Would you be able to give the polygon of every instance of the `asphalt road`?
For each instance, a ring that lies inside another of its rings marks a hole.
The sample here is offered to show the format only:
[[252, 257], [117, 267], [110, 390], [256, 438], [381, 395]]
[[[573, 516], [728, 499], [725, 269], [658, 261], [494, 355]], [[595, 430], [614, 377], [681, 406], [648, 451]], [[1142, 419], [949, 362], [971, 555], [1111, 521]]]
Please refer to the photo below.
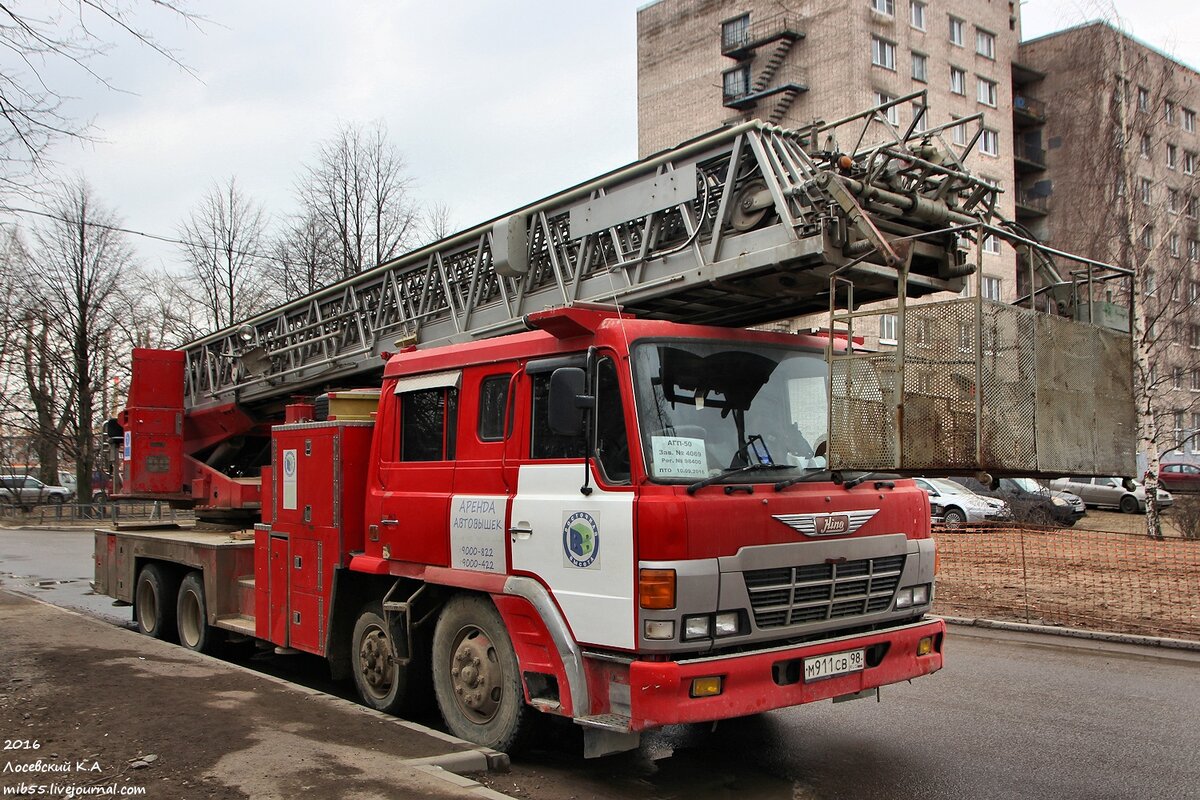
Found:
[[[978, 631], [955, 626], [948, 640], [945, 669], [934, 676], [883, 690], [881, 703], [866, 699], [837, 705], [823, 703], [710, 726], [675, 727], [646, 737], [641, 751], [588, 762], [579, 757], [578, 736], [568, 727], [545, 739], [554, 746], [517, 759], [510, 774], [488, 776], [490, 786], [513, 796], [550, 800], [560, 798], [738, 798], [808, 800], [819, 798], [1039, 798], [1090, 800], [1097, 798], [1200, 798], [1200, 653], [1098, 643], [1051, 636]], [[0, 581], [8, 588], [127, 624], [129, 609], [113, 609], [108, 599], [90, 595], [91, 533], [0, 530]]]

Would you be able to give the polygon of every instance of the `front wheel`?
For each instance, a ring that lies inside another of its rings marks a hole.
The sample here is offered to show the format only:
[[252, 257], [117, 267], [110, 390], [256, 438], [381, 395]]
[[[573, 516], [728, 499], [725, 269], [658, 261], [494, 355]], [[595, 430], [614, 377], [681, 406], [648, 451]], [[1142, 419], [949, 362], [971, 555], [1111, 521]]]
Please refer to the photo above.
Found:
[[943, 519], [945, 525], [949, 527], [955, 527], [962, 524], [966, 521], [966, 517], [962, 511], [956, 508], [951, 508], [945, 511]]
[[1131, 514], [1135, 514], [1139, 512], [1140, 506], [1136, 498], [1131, 495], [1126, 495], [1121, 498], [1119, 508], [1122, 513]]
[[433, 676], [436, 699], [446, 725], [454, 735], [480, 745], [502, 751], [515, 750], [529, 727], [531, 712], [525, 703], [516, 655], [499, 613], [489, 598], [464, 594], [452, 598], [441, 610], [433, 636]]
[[364, 704], [379, 711], [396, 714], [404, 706], [406, 683], [406, 669], [400, 664], [382, 612], [382, 605], [377, 602], [366, 605], [361, 612], [354, 628], [352, 644], [353, 675], [358, 693]]

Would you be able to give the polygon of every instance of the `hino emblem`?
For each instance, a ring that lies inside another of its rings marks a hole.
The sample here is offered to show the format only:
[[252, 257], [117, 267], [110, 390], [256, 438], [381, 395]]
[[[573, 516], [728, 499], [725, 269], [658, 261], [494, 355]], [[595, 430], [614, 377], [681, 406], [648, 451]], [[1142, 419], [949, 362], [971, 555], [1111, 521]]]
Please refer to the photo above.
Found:
[[774, 515], [773, 518], [790, 527], [805, 536], [811, 537], [853, 534], [877, 513], [878, 509], [863, 510], [839, 513], [815, 514], [792, 514]]

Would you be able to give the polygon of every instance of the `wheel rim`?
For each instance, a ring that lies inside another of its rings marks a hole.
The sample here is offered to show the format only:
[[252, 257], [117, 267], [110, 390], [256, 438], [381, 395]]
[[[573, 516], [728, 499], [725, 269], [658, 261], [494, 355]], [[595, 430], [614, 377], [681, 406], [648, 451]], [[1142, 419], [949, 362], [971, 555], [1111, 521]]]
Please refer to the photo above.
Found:
[[366, 691], [373, 697], [380, 699], [385, 698], [390, 694], [394, 681], [395, 659], [389, 640], [381, 627], [372, 624], [364, 633], [359, 644], [359, 665]]
[[452, 651], [451, 681], [456, 702], [466, 717], [477, 724], [484, 724], [494, 718], [500, 707], [503, 694], [502, 685], [503, 674], [495, 648], [486, 632], [476, 626], [467, 626], [457, 634]]
[[958, 511], [952, 511], [945, 514], [944, 521], [945, 525], [952, 527], [961, 524], [965, 521], [963, 516]]
[[153, 631], [157, 628], [156, 593], [154, 588], [149, 581], [144, 580], [137, 588], [137, 605], [138, 619], [144, 631]]
[[189, 647], [196, 647], [199, 643], [201, 635], [201, 618], [202, 614], [200, 601], [195, 592], [190, 590], [185, 590], [181, 599], [179, 611], [179, 634], [185, 645]]

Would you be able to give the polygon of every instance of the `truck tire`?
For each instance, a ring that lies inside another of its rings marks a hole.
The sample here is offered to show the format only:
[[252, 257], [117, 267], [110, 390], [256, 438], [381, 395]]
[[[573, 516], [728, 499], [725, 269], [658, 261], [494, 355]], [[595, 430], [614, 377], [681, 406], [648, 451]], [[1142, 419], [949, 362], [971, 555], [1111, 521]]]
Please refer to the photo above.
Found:
[[180, 644], [193, 651], [212, 655], [219, 650], [224, 641], [224, 631], [208, 625], [206, 602], [203, 578], [199, 571], [191, 571], [182, 581], [177, 595], [176, 612], [177, 631]]
[[530, 709], [526, 706], [516, 655], [499, 613], [488, 597], [461, 593], [448, 601], [441, 611], [434, 631], [432, 672], [436, 699], [446, 725], [453, 734], [476, 744], [505, 752], [518, 749], [532, 722]]
[[387, 713], [396, 713], [404, 707], [407, 685], [407, 669], [397, 661], [395, 649], [383, 615], [381, 602], [368, 603], [361, 611], [354, 628], [351, 646], [352, 671], [358, 693], [363, 703], [369, 707]]
[[139, 573], [135, 588], [134, 607], [139, 631], [154, 638], [167, 641], [173, 641], [176, 634], [175, 604], [176, 596], [176, 581], [170, 571], [162, 565], [155, 563], [144, 565]]

